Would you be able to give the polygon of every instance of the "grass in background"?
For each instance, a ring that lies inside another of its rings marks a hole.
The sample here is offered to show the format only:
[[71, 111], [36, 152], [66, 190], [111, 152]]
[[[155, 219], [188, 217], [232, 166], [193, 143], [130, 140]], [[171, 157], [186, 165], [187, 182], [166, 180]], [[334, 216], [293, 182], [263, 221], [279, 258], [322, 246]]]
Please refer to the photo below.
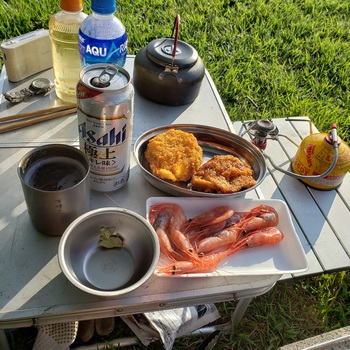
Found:
[[[205, 2], [197, 0], [183, 0], [177, 1], [167, 0], [131, 1], [117, 0], [118, 16], [126, 26], [129, 37], [129, 54], [135, 54], [152, 40], [158, 37], [170, 36], [174, 19], [178, 12], [181, 16], [180, 39], [193, 45], [198, 51], [217, 86], [226, 108], [232, 120], [244, 120], [258, 118], [273, 118], [306, 115], [310, 117], [321, 131], [328, 132], [332, 121], [338, 123], [339, 135], [349, 143], [350, 67], [350, 3], [345, 0], [323, 0], [317, 2], [313, 0], [242, 0], [210, 0]], [[59, 1], [35, 0], [30, 2], [11, 0], [0, 0], [0, 40], [43, 27], [47, 28], [49, 16], [59, 10]], [[84, 0], [85, 12], [90, 13], [90, 2]], [[247, 95], [259, 106], [258, 110], [246, 99]]]
[[[258, 118], [273, 118], [306, 115], [312, 119], [320, 131], [328, 132], [332, 122], [337, 123], [339, 135], [350, 144], [350, 3], [346, 0], [234, 0], [181, 0], [177, 1], [165, 0], [133, 1], [117, 0], [118, 16], [126, 26], [129, 38], [129, 54], [135, 54], [152, 40], [158, 37], [170, 36], [175, 16], [178, 12], [181, 16], [180, 39], [189, 43], [197, 49], [216, 85], [232, 120], [246, 120]], [[270, 292], [254, 299], [242, 321], [232, 333], [223, 334], [216, 349], [276, 349], [280, 346], [344, 326], [349, 325], [350, 279], [347, 271], [292, 282], [280, 282]], [[0, 41], [40, 28], [47, 28], [49, 16], [59, 10], [59, 0], [37, 0], [0, 0]], [[173, 349], [194, 349], [201, 340], [188, 337], [177, 341]], [[218, 305], [222, 314], [228, 317], [235, 307], [235, 301]], [[84, 0], [85, 13], [90, 13], [90, 3]], [[148, 349], [161, 349], [160, 344], [148, 346]], [[258, 108], [251, 103], [247, 97], [254, 101]]]

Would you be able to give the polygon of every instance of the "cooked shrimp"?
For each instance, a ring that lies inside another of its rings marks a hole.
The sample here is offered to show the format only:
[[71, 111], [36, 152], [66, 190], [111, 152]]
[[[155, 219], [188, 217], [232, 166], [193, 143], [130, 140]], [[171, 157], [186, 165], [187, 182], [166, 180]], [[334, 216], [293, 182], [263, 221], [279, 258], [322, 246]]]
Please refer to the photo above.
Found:
[[174, 263], [163, 266], [161, 266], [157, 267], [157, 272], [160, 273], [175, 275], [185, 274], [197, 272], [201, 272], [200, 270], [203, 265], [200, 261], [175, 261]]
[[269, 227], [276, 226], [279, 221], [279, 217], [277, 211], [273, 207], [266, 205], [260, 205], [250, 210], [251, 211], [241, 218], [241, 219], [237, 224], [243, 232], [248, 232], [260, 229], [265, 227]]
[[226, 221], [226, 227], [228, 227], [238, 222], [242, 217], [246, 215], [246, 213], [235, 213], [227, 220]]
[[172, 230], [170, 233], [171, 240], [177, 248], [177, 252], [185, 258], [187, 257], [190, 258], [194, 259], [198, 259], [198, 256], [189, 240], [187, 238], [180, 230]]
[[168, 216], [163, 213], [156, 218], [152, 218], [152, 225], [155, 230], [160, 244], [160, 248], [161, 252], [169, 258], [171, 258], [175, 256], [175, 252], [173, 248], [169, 238], [166, 232], [170, 219]]
[[203, 239], [196, 245], [198, 254], [206, 254], [210, 252], [222, 249], [231, 245], [236, 242], [242, 233], [246, 233], [267, 227], [278, 225], [278, 215], [274, 208], [266, 205], [261, 205], [254, 208], [245, 214], [241, 213], [235, 213], [234, 216], [239, 220], [223, 230], [210, 237], [208, 237]]
[[200, 230], [204, 227], [217, 224], [226, 220], [230, 218], [234, 214], [234, 210], [229, 206], [219, 206], [207, 211], [200, 214], [193, 218], [188, 220], [184, 227], [184, 232], [189, 232], [195, 230]]
[[243, 237], [237, 245], [236, 245], [235, 249], [241, 250], [242, 249], [255, 247], [263, 245], [273, 245], [279, 243], [284, 238], [284, 234], [276, 227], [268, 227], [248, 233], [244, 239]]
[[283, 233], [277, 227], [270, 227], [259, 230], [253, 231], [245, 237], [231, 245], [230, 247], [225, 250], [204, 255], [199, 261], [175, 261], [174, 263], [164, 266], [158, 267], [158, 273], [173, 274], [204, 273], [213, 271], [223, 259], [239, 251], [245, 249], [265, 245], [270, 245], [279, 243], [284, 237]]
[[193, 273], [205, 273], [213, 271], [218, 266], [216, 265], [220, 262], [219, 258], [217, 261], [213, 256], [212, 259], [205, 259], [201, 258], [200, 260], [190, 261], [175, 261], [171, 264], [163, 266], [157, 267], [158, 273], [162, 273], [166, 274], [177, 275]]
[[234, 243], [240, 238], [241, 230], [232, 226], [223, 230], [213, 236], [202, 239], [197, 245], [196, 248], [199, 255], [207, 254], [207, 253], [215, 251], [226, 248]]
[[170, 274], [175, 275], [194, 273], [205, 273], [210, 272], [216, 269], [219, 263], [225, 258], [231, 254], [227, 250], [225, 251], [217, 252], [205, 255], [198, 261], [174, 261], [173, 263], [163, 266], [158, 267], [157, 269], [159, 273]]
[[250, 232], [247, 236], [241, 237], [238, 241], [234, 242], [231, 246], [224, 250], [205, 255], [202, 257], [202, 261], [208, 264], [213, 260], [215, 261], [219, 260], [220, 261], [226, 257], [231, 255], [239, 251], [244, 249], [256, 247], [264, 245], [273, 245], [279, 243], [284, 237], [283, 233], [276, 227], [267, 227], [262, 229]]
[[226, 228], [239, 220], [240, 216], [235, 214], [233, 209], [229, 206], [218, 206], [211, 210], [205, 212], [193, 218], [194, 219], [189, 219], [186, 227], [185, 232], [191, 240], [192, 245], [197, 245], [199, 241], [205, 238], [220, 232]]
[[226, 221], [223, 221], [218, 223], [204, 227], [201, 229], [197, 231], [198, 230], [193, 230], [189, 232], [186, 234], [190, 241], [193, 246], [196, 246], [198, 242], [205, 238], [213, 235], [223, 230], [227, 226]]
[[[181, 228], [187, 220], [185, 215], [182, 209], [179, 205], [168, 203], [162, 203], [151, 207], [149, 215], [151, 223], [158, 217], [162, 214], [166, 219], [163, 220], [168, 223], [166, 231], [171, 243], [176, 250], [176, 252], [185, 258], [198, 259], [198, 257], [192, 245], [187, 237], [181, 232]], [[172, 254], [174, 252], [169, 252]]]

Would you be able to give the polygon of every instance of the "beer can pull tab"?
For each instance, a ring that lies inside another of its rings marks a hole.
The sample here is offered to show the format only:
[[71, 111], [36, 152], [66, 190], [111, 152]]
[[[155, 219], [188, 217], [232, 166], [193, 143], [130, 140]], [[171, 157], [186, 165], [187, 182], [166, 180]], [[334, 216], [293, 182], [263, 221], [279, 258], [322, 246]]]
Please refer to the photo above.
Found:
[[103, 88], [107, 87], [109, 86], [111, 81], [116, 74], [118, 73], [118, 69], [112, 66], [107, 66], [101, 73], [98, 77], [96, 77], [92, 78], [91, 83], [94, 87]]

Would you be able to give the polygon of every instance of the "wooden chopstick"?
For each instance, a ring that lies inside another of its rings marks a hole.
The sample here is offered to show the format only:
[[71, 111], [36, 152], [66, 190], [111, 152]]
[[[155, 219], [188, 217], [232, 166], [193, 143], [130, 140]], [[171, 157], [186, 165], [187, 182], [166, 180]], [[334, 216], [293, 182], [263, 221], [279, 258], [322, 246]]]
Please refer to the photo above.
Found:
[[13, 120], [21, 119], [50, 114], [53, 113], [63, 111], [70, 109], [77, 108], [76, 104], [68, 104], [70, 105], [66, 105], [55, 107], [53, 107], [45, 109], [18, 114], [0, 118], [0, 122], [5, 122]]
[[5, 117], [0, 119], [0, 133], [6, 132], [25, 127], [38, 123], [49, 120], [65, 116], [71, 114], [76, 113], [77, 109], [77, 105], [70, 105], [70, 108], [67, 108], [67, 106], [57, 107], [31, 112]]

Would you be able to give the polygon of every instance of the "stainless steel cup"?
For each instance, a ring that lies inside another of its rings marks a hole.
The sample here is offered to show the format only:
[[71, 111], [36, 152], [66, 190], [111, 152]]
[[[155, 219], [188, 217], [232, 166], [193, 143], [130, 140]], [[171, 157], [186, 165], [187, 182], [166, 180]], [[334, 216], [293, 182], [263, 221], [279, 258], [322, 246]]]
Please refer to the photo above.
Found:
[[21, 160], [18, 167], [18, 173], [21, 183], [29, 215], [33, 225], [38, 231], [48, 235], [56, 236], [60, 236], [72, 221], [82, 214], [90, 210], [90, 183], [89, 176], [90, 170], [89, 161], [83, 152], [71, 146], [59, 144], [52, 144], [38, 147], [27, 153]]

